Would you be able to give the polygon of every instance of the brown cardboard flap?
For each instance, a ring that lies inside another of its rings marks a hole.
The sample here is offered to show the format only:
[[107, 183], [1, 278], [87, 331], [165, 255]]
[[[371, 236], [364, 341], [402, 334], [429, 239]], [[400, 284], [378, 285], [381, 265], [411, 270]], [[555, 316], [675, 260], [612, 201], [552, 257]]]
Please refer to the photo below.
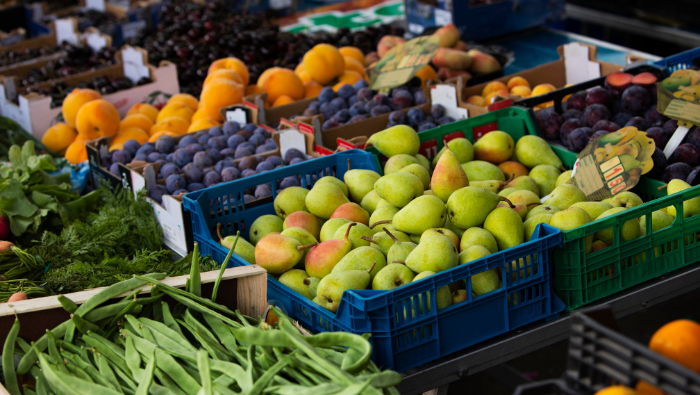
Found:
[[[593, 45], [586, 43], [577, 41], [576, 43], [580, 45], [585, 46], [589, 48], [589, 60], [598, 62], [597, 57], [597, 47]], [[561, 60], [565, 59], [564, 50], [564, 45], [562, 45], [557, 47], [557, 51], [559, 55]]]

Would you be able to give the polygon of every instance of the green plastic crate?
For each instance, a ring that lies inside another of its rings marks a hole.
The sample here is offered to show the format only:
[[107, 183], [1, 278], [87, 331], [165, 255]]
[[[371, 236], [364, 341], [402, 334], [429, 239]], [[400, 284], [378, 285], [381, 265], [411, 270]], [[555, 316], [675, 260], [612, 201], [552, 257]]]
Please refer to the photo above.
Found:
[[[646, 215], [647, 229], [651, 229], [649, 213], [673, 205], [681, 213], [683, 201], [700, 196], [700, 187], [694, 187], [682, 193], [667, 197], [665, 190], [657, 190], [663, 183], [643, 176], [640, 181], [632, 190], [647, 203], [611, 217], [596, 221], [576, 229], [563, 232], [563, 246], [554, 249], [553, 256], [556, 292], [570, 311], [628, 288], [700, 260], [700, 216], [684, 219], [679, 215], [671, 226], [630, 241], [622, 240], [619, 233], [621, 225], [628, 220]], [[538, 135], [527, 109], [516, 107], [509, 107], [419, 133], [421, 144], [420, 152], [431, 160], [443, 146], [443, 142], [459, 137], [465, 137], [473, 142], [482, 135], [495, 129], [509, 133], [516, 140], [527, 134]], [[585, 255], [585, 236], [610, 227], [615, 229], [614, 245], [597, 252]], [[560, 147], [549, 145], [561, 159], [567, 169], [571, 169], [576, 160], [576, 154]], [[380, 155], [371, 146], [368, 151]]]

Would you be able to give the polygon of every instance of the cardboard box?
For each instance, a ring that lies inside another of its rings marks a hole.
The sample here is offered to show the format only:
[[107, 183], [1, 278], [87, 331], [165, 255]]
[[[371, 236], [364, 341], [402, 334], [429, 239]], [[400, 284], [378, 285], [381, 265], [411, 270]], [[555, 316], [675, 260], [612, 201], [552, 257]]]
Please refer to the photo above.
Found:
[[[103, 96], [104, 99], [114, 104], [122, 118], [134, 104], [144, 102], [166, 102], [162, 94], [173, 95], [179, 93], [179, 88], [176, 65], [165, 61], [157, 68], [147, 63], [147, 53], [143, 49], [126, 46], [120, 51], [122, 63], [93, 71], [61, 79], [68, 84], [77, 84], [84, 81], [91, 81], [94, 76], [108, 75], [113, 77], [118, 76], [125, 76], [135, 82], [142, 77], [150, 76], [152, 83], [134, 87]], [[0, 110], [0, 114], [8, 117], [19, 123], [27, 131], [40, 139], [49, 127], [59, 121], [57, 117], [61, 116], [61, 107], [51, 108], [51, 97], [33, 93], [17, 96], [18, 104], [11, 99], [12, 88], [16, 82], [13, 77], [5, 78], [0, 77]], [[50, 87], [50, 81], [34, 86], [42, 88]]]

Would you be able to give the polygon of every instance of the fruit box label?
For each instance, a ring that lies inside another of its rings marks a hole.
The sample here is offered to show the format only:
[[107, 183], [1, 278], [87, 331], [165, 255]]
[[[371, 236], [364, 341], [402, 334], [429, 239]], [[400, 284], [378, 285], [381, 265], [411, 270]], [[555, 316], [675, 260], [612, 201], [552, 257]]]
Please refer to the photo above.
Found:
[[439, 48], [438, 44], [439, 38], [430, 36], [426, 36], [416, 38], [393, 48], [380, 59], [372, 70], [370, 84], [372, 90], [379, 90], [392, 88], [404, 84], [414, 77], [417, 72], [430, 62]]
[[612, 197], [635, 186], [639, 181], [640, 177], [652, 169], [653, 163], [651, 156], [655, 148], [654, 140], [647, 137], [645, 132], [641, 132], [633, 127], [625, 127], [616, 132], [605, 135], [593, 141], [579, 154], [572, 178], [574, 182], [588, 197], [592, 201], [598, 201]]
[[700, 72], [691, 69], [675, 70], [670, 76], [659, 83], [657, 90], [658, 101], [657, 110], [661, 113], [669, 117], [678, 121], [679, 125], [689, 128], [695, 125], [700, 125]]

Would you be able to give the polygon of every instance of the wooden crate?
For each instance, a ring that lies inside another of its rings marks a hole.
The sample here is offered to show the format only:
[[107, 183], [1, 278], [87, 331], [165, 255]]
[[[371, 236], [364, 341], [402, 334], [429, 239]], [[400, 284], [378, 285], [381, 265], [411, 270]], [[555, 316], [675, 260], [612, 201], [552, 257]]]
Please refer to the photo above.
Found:
[[[28, 342], [35, 341], [45, 334], [46, 329], [51, 329], [71, 317], [69, 313], [65, 311], [55, 295], [16, 302], [0, 304], [0, 340], [3, 344], [14, 321], [16, 313], [20, 320], [21, 326], [19, 336]], [[216, 302], [226, 306], [232, 310], [240, 310], [242, 314], [254, 317], [262, 316], [267, 308], [267, 272], [259, 266], [253, 265], [226, 269], [223, 275]], [[210, 298], [219, 270], [201, 273], [202, 297]], [[63, 295], [67, 298], [80, 305], [105, 287]], [[176, 288], [184, 288], [189, 275], [166, 278], [160, 281]], [[139, 296], [150, 293], [152, 288], [148, 285], [142, 287]], [[116, 302], [135, 291], [131, 290], [111, 300]], [[0, 384], [0, 395], [5, 395], [4, 389]]]

